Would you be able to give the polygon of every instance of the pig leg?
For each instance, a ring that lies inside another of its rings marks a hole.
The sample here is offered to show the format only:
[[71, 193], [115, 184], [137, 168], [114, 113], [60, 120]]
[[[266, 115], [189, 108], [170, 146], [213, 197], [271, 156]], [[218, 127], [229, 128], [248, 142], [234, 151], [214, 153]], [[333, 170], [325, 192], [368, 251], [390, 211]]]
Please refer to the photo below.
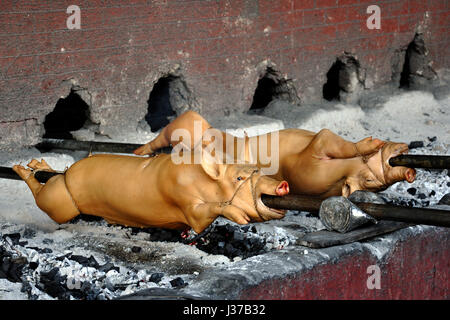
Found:
[[161, 149], [161, 148], [170, 146], [170, 140], [167, 139], [166, 134], [168, 130], [166, 125], [162, 130], [158, 136], [154, 139], [146, 144], [143, 145], [135, 150], [134, 149], [134, 154], [139, 155], [144, 155], [153, 154], [156, 150]]
[[[20, 165], [13, 166], [13, 170], [23, 179], [30, 189], [35, 199], [36, 203], [40, 209], [47, 213], [49, 217], [58, 223], [64, 223], [72, 219], [80, 213], [73, 200], [65, 184], [64, 174], [57, 175], [49, 179], [45, 184], [41, 184], [34, 176], [32, 169], [27, 169]], [[40, 170], [54, 171], [44, 162], [39, 162], [36, 160], [32, 160], [29, 165]]]
[[32, 159], [27, 165], [27, 166], [35, 171], [43, 171], [54, 172], [56, 171], [52, 169], [44, 159], [41, 159], [40, 163], [38, 160], [34, 159]]
[[378, 151], [384, 144], [384, 142], [378, 139], [372, 139], [372, 137], [368, 137], [356, 143], [351, 142], [346, 140], [327, 129], [322, 129], [313, 139], [310, 144], [314, 149], [316, 154], [320, 157], [331, 159], [343, 159], [369, 155]]
[[206, 228], [220, 215], [226, 218], [239, 224], [247, 224], [251, 220], [244, 211], [232, 205], [224, 205], [220, 203], [205, 203], [201, 204], [198, 204], [191, 207], [187, 210], [186, 215], [187, 220], [189, 224], [193, 229], [196, 233], [200, 233]]
[[[176, 129], [181, 129], [186, 130], [189, 134], [191, 138], [191, 141], [182, 141], [190, 150], [199, 142], [194, 140], [196, 138], [200, 141], [204, 132], [211, 127], [210, 125], [201, 115], [194, 111], [186, 111], [162, 129], [161, 133], [153, 140], [135, 150], [134, 153], [140, 155], [152, 154], [157, 150], [164, 147], [173, 146], [181, 141], [172, 141], [172, 135]], [[199, 135], [198, 138], [195, 134]]]

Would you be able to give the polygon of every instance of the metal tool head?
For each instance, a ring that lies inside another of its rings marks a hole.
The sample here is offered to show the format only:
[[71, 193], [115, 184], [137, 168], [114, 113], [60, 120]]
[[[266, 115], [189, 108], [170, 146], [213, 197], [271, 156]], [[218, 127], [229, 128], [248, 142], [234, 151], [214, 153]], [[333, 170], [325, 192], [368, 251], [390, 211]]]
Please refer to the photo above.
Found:
[[319, 216], [322, 222], [327, 229], [331, 231], [337, 231], [343, 233], [353, 230], [358, 227], [369, 222], [377, 223], [376, 219], [367, 214], [346, 198], [341, 196], [334, 196], [336, 197], [331, 197], [323, 201], [320, 207]]

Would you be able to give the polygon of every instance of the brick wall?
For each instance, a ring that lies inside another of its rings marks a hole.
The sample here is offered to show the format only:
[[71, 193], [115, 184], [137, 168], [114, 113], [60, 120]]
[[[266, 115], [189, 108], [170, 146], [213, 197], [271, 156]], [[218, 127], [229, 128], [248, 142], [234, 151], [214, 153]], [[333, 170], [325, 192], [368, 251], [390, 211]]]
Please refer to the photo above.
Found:
[[[51, 111], [60, 97], [67, 96], [71, 88], [84, 88], [83, 97], [91, 107], [91, 119], [100, 124], [102, 133], [112, 132], [119, 127], [132, 131], [147, 112], [147, 100], [153, 86], [160, 77], [170, 73], [182, 76], [195, 101], [195, 105], [205, 114], [237, 110], [244, 111], [250, 108], [257, 82], [268, 65], [279, 73], [281, 77], [291, 79], [300, 99], [305, 102], [321, 99], [327, 72], [337, 57], [346, 51], [356, 56], [366, 73], [366, 87], [373, 87], [391, 80], [394, 55], [412, 40], [417, 28], [421, 28], [436, 69], [449, 66], [449, 5], [447, 0], [399, 0], [389, 1], [345, 0], [166, 0], [40, 0], [17, 1], [2, 0], [0, 6], [0, 145], [15, 143], [28, 145], [36, 143], [42, 135], [42, 124], [46, 115]], [[367, 6], [376, 3], [381, 9], [381, 30], [370, 30], [366, 28]], [[81, 9], [81, 30], [70, 30], [66, 28], [67, 6], [77, 4]]]

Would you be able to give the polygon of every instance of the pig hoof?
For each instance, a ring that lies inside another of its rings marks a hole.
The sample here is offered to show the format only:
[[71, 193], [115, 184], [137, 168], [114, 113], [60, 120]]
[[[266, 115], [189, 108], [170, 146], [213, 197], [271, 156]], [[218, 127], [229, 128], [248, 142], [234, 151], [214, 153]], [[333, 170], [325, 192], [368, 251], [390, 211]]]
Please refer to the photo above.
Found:
[[146, 144], [133, 151], [134, 154], [139, 155], [149, 155], [154, 153], [154, 152], [149, 145]]
[[33, 173], [34, 172], [30, 169], [27, 169], [20, 165], [14, 165], [12, 168], [14, 172], [16, 172], [23, 180], [27, 180]]
[[375, 152], [379, 150], [385, 143], [384, 141], [377, 139], [373, 139], [370, 137], [368, 137], [356, 143], [357, 150], [363, 155], [367, 155]]
[[48, 165], [44, 159], [42, 159], [40, 163], [37, 159], [33, 159], [26, 165], [30, 168], [39, 171], [53, 171], [53, 169]]

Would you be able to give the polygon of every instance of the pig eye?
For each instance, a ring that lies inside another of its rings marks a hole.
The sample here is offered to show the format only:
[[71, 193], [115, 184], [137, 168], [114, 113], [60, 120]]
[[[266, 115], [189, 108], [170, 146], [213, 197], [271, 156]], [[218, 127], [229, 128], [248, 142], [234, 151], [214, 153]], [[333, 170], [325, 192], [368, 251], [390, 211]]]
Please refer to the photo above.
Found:
[[238, 176], [237, 179], [237, 181], [240, 181], [246, 179], [240, 176]]

